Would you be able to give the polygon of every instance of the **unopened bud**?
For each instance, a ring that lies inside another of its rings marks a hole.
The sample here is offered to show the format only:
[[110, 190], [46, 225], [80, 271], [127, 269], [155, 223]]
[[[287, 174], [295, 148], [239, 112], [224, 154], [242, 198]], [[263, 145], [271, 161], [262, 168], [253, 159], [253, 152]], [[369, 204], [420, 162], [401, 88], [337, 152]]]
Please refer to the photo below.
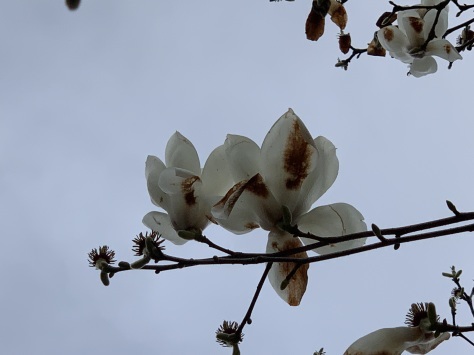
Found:
[[104, 286], [109, 286], [110, 283], [108, 273], [106, 272], [101, 272], [100, 274], [100, 278]]
[[367, 52], [368, 55], [375, 56], [382, 56], [382, 57], [386, 56], [386, 51], [382, 46], [379, 41], [377, 36], [377, 32], [376, 31], [372, 40], [368, 45]]
[[[474, 31], [470, 30], [470, 26], [469, 25], [465, 27], [462, 32], [457, 39], [457, 45], [460, 46], [464, 45], [473, 40], [474, 38]], [[468, 50], [472, 50], [473, 44], [469, 44], [466, 48]]]
[[129, 269], [130, 267], [130, 263], [125, 261], [120, 261], [118, 264], [119, 267], [125, 269]]
[[66, 4], [69, 9], [71, 10], [75, 10], [79, 7], [80, 3], [80, 0], [66, 0]]
[[108, 265], [107, 261], [101, 258], [102, 259], [98, 259], [95, 264], [96, 268], [96, 269], [104, 271], [102, 270], [105, 270], [108, 266]]
[[454, 312], [455, 311], [457, 306], [456, 297], [451, 297], [449, 300], [449, 305], [451, 309]]
[[372, 230], [377, 237], [378, 237], [380, 241], [385, 242], [386, 240], [386, 239], [385, 236], [384, 238], [380, 229], [377, 225], [373, 224], [372, 225]]
[[339, 37], [339, 48], [343, 54], [347, 54], [349, 52], [351, 45], [351, 37], [349, 33], [345, 34], [341, 33]]
[[428, 318], [430, 322], [431, 326], [432, 326], [436, 325], [438, 316], [437, 316], [435, 304], [431, 302], [429, 304], [428, 302], [427, 310]]
[[145, 255], [143, 258], [139, 259], [129, 265], [133, 269], [140, 269], [142, 268], [149, 263], [150, 259], [151, 259], [149, 255]]
[[446, 199], [446, 203], [448, 207], [455, 215], [459, 215], [460, 214], [456, 207], [455, 206], [451, 201], [447, 200]]

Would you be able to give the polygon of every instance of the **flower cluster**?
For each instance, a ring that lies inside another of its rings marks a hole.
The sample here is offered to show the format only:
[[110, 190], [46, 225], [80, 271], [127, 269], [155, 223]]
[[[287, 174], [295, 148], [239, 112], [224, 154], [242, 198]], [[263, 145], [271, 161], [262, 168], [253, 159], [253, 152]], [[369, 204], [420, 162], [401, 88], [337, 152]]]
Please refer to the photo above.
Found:
[[[335, 146], [327, 139], [321, 136], [313, 138], [301, 120], [290, 110], [275, 123], [266, 136], [261, 147], [245, 136], [228, 135], [225, 143], [212, 152], [201, 172], [198, 157], [193, 145], [178, 132], [171, 137], [166, 148], [166, 164], [156, 157], [149, 156], [146, 163], [147, 186], [153, 203], [163, 208], [168, 213], [150, 212], [143, 219], [144, 224], [175, 244], [181, 244], [187, 241], [179, 231], [194, 231], [200, 233], [211, 221], [236, 234], [243, 234], [259, 227], [268, 231], [267, 253], [282, 252], [315, 242], [311, 239], [295, 237], [281, 228], [284, 210], [291, 215], [292, 223], [297, 225], [300, 230], [321, 237], [335, 237], [367, 230], [360, 212], [349, 204], [337, 203], [310, 209], [335, 181], [339, 167]], [[295, 263], [281, 262], [273, 264], [268, 276], [271, 284], [280, 297], [290, 305], [298, 305], [306, 289], [308, 264], [300, 264], [283, 290], [281, 284], [295, 268]], [[361, 246], [366, 239], [359, 239], [313, 249], [320, 255]], [[292, 255], [296, 258], [307, 258], [306, 251]]]
[[[450, 62], [463, 58], [448, 40], [440, 38], [445, 34], [448, 27], [448, 6], [445, 7], [439, 10], [435, 8], [429, 9], [412, 9], [398, 12], [397, 17], [397, 26], [389, 25], [380, 29], [377, 33], [378, 39], [383, 48], [390, 52], [391, 56], [405, 63], [409, 64], [410, 69], [409, 74], [418, 77], [424, 76], [433, 73], [437, 72], [437, 63], [433, 56], [437, 56]], [[421, 6], [436, 6], [443, 0], [422, 0]]]

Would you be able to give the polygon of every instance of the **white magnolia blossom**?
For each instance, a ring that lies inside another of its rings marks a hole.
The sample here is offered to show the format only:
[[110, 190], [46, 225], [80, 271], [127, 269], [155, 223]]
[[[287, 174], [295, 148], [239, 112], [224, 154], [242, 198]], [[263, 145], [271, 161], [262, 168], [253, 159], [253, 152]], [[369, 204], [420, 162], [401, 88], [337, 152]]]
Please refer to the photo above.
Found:
[[426, 354], [437, 347], [440, 343], [450, 338], [450, 333], [442, 333], [436, 339], [433, 331], [424, 331], [422, 326], [416, 327], [405, 327], [385, 328], [377, 330], [359, 339], [350, 346], [343, 355], [400, 355], [405, 351], [414, 354]]
[[[397, 15], [397, 21], [398, 27], [394, 26], [388, 26], [381, 29], [377, 32], [377, 36], [382, 46], [389, 51], [391, 56], [405, 63], [410, 64], [410, 74], [416, 77], [420, 77], [437, 71], [437, 65], [436, 60], [431, 56], [437, 56], [450, 62], [463, 58], [448, 40], [442, 38], [448, 27], [448, 7], [446, 6], [440, 13], [435, 29], [435, 38], [430, 41], [424, 50], [423, 46], [428, 38], [433, 26], [438, 10], [434, 9], [429, 10], [423, 9], [400, 11]], [[434, 6], [443, 0], [422, 0], [421, 6]]]
[[211, 216], [210, 212], [212, 205], [216, 203], [233, 184], [227, 167], [224, 146], [219, 146], [210, 155], [201, 171], [199, 158], [195, 148], [191, 142], [177, 131], [168, 141], [165, 153], [165, 163], [155, 156], [148, 156], [145, 171], [148, 190], [152, 203], [164, 209], [167, 213], [152, 211], [144, 216], [143, 223], [149, 228], [160, 233], [162, 237], [176, 244], [184, 244], [187, 240], [179, 236], [177, 231], [183, 230], [201, 232], [209, 224]]
[[[224, 145], [231, 175], [236, 183], [221, 201], [212, 208], [212, 215], [220, 225], [239, 235], [260, 227], [270, 232], [266, 249], [268, 253], [283, 251], [316, 242], [310, 239], [298, 239], [279, 228], [283, 215], [283, 206], [287, 207], [294, 221], [303, 232], [310, 232], [320, 237], [339, 236], [367, 230], [361, 213], [347, 203], [339, 203], [315, 208], [308, 212], [312, 204], [325, 193], [335, 180], [338, 173], [339, 165], [334, 145], [322, 136], [313, 139], [304, 124], [291, 109], [275, 123], [266, 136], [261, 148], [249, 138], [235, 135], [228, 135]], [[280, 286], [294, 266], [294, 263], [274, 263], [269, 274], [270, 283], [281, 298], [291, 305], [299, 305], [307, 284], [307, 264], [300, 267], [287, 287], [282, 291]], [[364, 243], [365, 238], [315, 249], [321, 254], [339, 251], [360, 246]], [[293, 255], [303, 259], [308, 255], [305, 252]]]

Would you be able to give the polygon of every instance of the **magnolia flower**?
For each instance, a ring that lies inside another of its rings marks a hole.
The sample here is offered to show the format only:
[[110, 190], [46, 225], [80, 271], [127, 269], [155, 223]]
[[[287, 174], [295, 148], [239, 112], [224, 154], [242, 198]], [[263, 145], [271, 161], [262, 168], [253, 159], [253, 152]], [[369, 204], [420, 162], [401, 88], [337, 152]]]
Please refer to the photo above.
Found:
[[[410, 74], [416, 77], [420, 77], [437, 71], [437, 65], [436, 60], [431, 56], [437, 56], [450, 62], [463, 58], [451, 43], [445, 39], [441, 39], [448, 27], [448, 7], [446, 6], [440, 13], [435, 29], [435, 38], [426, 43], [433, 26], [438, 10], [434, 9], [429, 10], [423, 9], [400, 11], [397, 16], [398, 27], [392, 25], [384, 27], [377, 32], [378, 39], [383, 47], [390, 52], [391, 56], [405, 63], [410, 64]], [[421, 6], [433, 6], [441, 2], [441, 0], [422, 0]]]
[[436, 339], [433, 332], [425, 332], [419, 327], [412, 328], [410, 327], [397, 327], [393, 328], [385, 328], [377, 330], [359, 339], [350, 346], [343, 355], [376, 355], [380, 354], [389, 355], [400, 355], [405, 351], [415, 354], [426, 354], [437, 347], [442, 342], [450, 338], [450, 333], [442, 333]]
[[177, 131], [168, 141], [165, 153], [165, 163], [155, 156], [148, 156], [145, 171], [148, 190], [152, 203], [164, 209], [168, 213], [153, 211], [144, 216], [143, 223], [152, 230], [158, 232], [164, 238], [176, 244], [183, 244], [188, 240], [179, 236], [177, 231], [188, 231], [201, 233], [212, 219], [210, 214], [211, 206], [220, 199], [232, 184], [225, 158], [224, 146], [217, 147], [210, 155], [201, 171], [199, 158], [195, 148], [191, 142]]
[[[367, 230], [362, 215], [351, 205], [340, 203], [318, 207], [308, 212], [312, 204], [325, 193], [335, 180], [339, 166], [334, 145], [322, 136], [313, 139], [304, 124], [291, 109], [275, 123], [266, 136], [261, 148], [248, 137], [228, 135], [224, 145], [231, 175], [236, 183], [228, 192], [225, 197], [213, 207], [212, 213], [217, 222], [225, 228], [237, 234], [242, 234], [259, 227], [269, 231], [269, 236], [266, 251], [272, 253], [291, 249], [316, 242], [310, 239], [298, 239], [279, 228], [283, 215], [283, 205], [290, 212], [294, 223], [304, 232], [310, 232], [321, 237], [338, 236]], [[294, 267], [293, 263], [273, 263], [269, 276], [270, 283], [281, 298], [291, 305], [299, 305], [307, 284], [307, 264], [300, 267], [284, 290], [280, 286]], [[365, 239], [356, 240], [323, 247], [314, 250], [321, 254], [357, 247], [364, 243]], [[304, 252], [293, 255], [303, 259], [308, 255]]]
[[408, 327], [383, 328], [368, 334], [359, 339], [350, 346], [343, 355], [400, 355], [405, 351], [415, 354], [426, 354], [437, 347], [440, 343], [450, 338], [450, 333], [442, 333], [435, 337], [435, 333], [431, 330], [431, 323], [429, 319], [427, 309], [429, 305], [428, 304], [412, 304], [405, 323], [409, 325]]

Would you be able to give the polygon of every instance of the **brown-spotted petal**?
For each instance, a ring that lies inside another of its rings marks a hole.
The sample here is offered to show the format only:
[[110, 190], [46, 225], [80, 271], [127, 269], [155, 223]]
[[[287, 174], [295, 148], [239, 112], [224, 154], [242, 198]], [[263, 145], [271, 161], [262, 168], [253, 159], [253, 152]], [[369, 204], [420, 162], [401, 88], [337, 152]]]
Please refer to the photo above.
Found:
[[332, 22], [333, 22], [342, 30], [344, 30], [346, 26], [348, 18], [347, 13], [344, 7], [341, 3], [336, 0], [331, 0], [331, 5], [328, 12], [331, 17]]
[[[300, 266], [288, 284], [286, 288], [281, 289], [281, 284], [293, 270], [296, 264], [289, 262], [282, 262], [273, 264], [268, 275], [268, 278], [272, 286], [278, 295], [287, 303], [291, 306], [298, 306], [306, 290], [308, 280], [307, 271], [309, 267], [309, 264], [304, 264]], [[272, 253], [279, 252], [301, 247], [302, 245], [300, 240], [285, 232], [270, 232], [267, 244], [266, 253]], [[293, 257], [300, 258], [306, 258], [307, 256], [306, 252], [293, 254]]]
[[212, 214], [216, 221], [225, 228], [234, 231], [239, 230], [244, 233], [253, 229], [259, 226], [267, 230], [275, 229], [277, 224], [281, 218], [282, 214], [281, 206], [277, 202], [260, 174], [257, 174], [250, 179], [238, 183], [227, 193], [225, 197], [212, 208]]
[[318, 156], [316, 147], [313, 139], [302, 121], [294, 113], [290, 108], [289, 111], [279, 118], [267, 134], [262, 145], [261, 152], [261, 167], [265, 181], [279, 203], [288, 207], [292, 213], [300, 202], [301, 189], [305, 180], [312, 171], [316, 168]]
[[159, 183], [160, 188], [170, 196], [169, 205], [166, 210], [170, 216], [173, 227], [177, 230], [184, 230], [192, 228], [202, 230], [209, 224], [208, 216], [210, 211], [211, 205], [207, 204], [208, 200], [201, 198], [201, 190], [202, 184], [201, 179], [190, 171], [178, 168], [167, 168], [160, 174]]
[[317, 158], [318, 157], [316, 166], [305, 180], [302, 186], [300, 194], [299, 202], [293, 213], [295, 218], [309, 210], [313, 203], [321, 197], [333, 184], [338, 174], [339, 166], [339, 162], [336, 153], [336, 147], [327, 138], [320, 136], [313, 140], [316, 147]]

